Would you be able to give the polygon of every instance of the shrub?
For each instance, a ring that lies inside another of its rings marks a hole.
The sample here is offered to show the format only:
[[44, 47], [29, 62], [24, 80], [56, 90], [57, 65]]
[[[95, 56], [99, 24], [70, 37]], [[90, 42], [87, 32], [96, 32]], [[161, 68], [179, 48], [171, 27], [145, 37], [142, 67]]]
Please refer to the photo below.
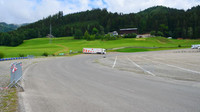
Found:
[[95, 36], [95, 39], [101, 39], [102, 35], [101, 36], [98, 32]]
[[97, 28], [94, 27], [92, 30], [92, 35], [95, 35], [99, 32]]
[[90, 33], [89, 35], [88, 31], [85, 31], [84, 35], [84, 39], [88, 40], [90, 37]]
[[134, 33], [130, 34], [125, 35], [124, 39], [125, 38], [136, 38], [137, 35]]
[[159, 31], [158, 31], [156, 35], [157, 36], [164, 36], [163, 32]]
[[95, 40], [95, 35], [90, 35], [87, 39], [87, 41], [90, 41]]
[[0, 52], [0, 58], [4, 58], [5, 55], [4, 54]]
[[181, 47], [181, 45], [178, 45], [178, 47]]
[[19, 54], [19, 57], [24, 57], [26, 55], [22, 54]]
[[112, 35], [108, 34], [102, 37], [101, 38], [102, 42], [104, 40], [115, 40], [123, 38], [122, 37], [118, 35], [119, 36], [115, 35], [114, 36]]
[[156, 31], [152, 31], [149, 33], [153, 36], [155, 36], [156, 35]]
[[47, 58], [48, 54], [47, 51], [46, 53], [45, 51], [42, 55], [42, 56], [46, 56]]

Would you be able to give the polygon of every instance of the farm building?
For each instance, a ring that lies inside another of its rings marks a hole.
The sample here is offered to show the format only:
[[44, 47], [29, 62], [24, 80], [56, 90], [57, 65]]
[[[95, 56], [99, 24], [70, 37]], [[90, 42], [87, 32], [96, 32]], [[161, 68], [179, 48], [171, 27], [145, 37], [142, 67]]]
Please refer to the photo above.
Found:
[[122, 35], [127, 34], [136, 33], [137, 35], [137, 28], [127, 28], [123, 29], [120, 29], [119, 34]]

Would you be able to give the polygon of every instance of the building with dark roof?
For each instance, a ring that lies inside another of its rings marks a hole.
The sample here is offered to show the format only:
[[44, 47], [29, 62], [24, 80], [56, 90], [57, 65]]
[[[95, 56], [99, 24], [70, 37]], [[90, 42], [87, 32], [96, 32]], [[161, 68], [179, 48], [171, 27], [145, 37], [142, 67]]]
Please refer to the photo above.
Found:
[[137, 33], [137, 28], [127, 28], [123, 29], [120, 29], [119, 33], [120, 35], [129, 34], [136, 33], [137, 35], [138, 31]]

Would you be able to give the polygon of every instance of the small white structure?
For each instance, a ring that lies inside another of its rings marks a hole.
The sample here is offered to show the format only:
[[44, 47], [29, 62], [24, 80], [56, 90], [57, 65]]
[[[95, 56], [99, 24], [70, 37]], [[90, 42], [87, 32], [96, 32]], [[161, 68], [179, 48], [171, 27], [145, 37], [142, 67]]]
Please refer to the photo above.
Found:
[[118, 32], [116, 31], [111, 32], [107, 33], [110, 34], [112, 36], [117, 36], [118, 34]]
[[151, 37], [151, 34], [147, 34], [149, 33], [145, 34], [138, 34], [136, 38], [146, 38]]
[[48, 34], [47, 37], [49, 38], [53, 38], [55, 37], [51, 34]]
[[200, 44], [195, 44], [197, 45], [192, 45], [191, 48], [194, 49], [200, 49]]
[[172, 37], [168, 37], [168, 39], [172, 39]]

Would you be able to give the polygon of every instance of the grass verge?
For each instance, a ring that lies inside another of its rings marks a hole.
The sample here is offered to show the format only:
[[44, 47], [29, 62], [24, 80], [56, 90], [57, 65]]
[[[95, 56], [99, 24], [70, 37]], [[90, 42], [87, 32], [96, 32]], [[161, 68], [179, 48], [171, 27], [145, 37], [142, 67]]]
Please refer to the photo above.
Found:
[[0, 90], [1, 97], [0, 100], [0, 112], [16, 112], [18, 107], [18, 102], [17, 89], [15, 88], [10, 88], [12, 89]]
[[178, 47], [172, 47], [174, 48], [168, 47], [164, 47], [166, 48], [125, 48], [114, 50], [116, 52], [141, 52], [150, 51], [154, 51], [167, 50], [179, 49], [188, 48], [186, 47], [180, 47], [182, 48]]

